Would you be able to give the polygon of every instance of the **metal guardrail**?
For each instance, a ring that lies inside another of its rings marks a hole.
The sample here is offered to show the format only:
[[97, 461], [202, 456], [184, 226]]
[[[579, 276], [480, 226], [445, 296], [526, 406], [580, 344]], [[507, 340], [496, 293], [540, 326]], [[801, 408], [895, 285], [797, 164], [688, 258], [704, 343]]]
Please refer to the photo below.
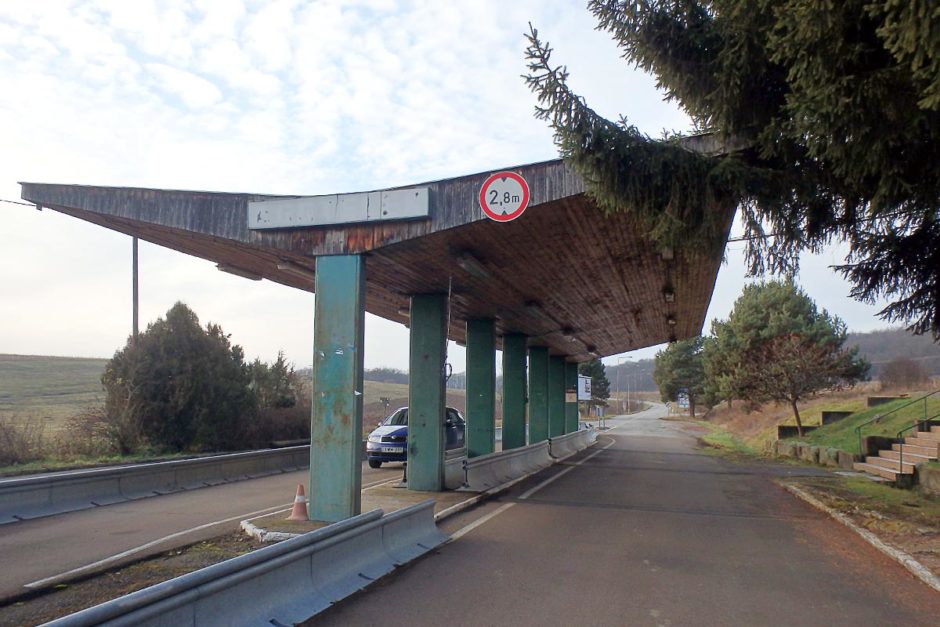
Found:
[[466, 447], [462, 448], [445, 451], [444, 464], [444, 488], [450, 490], [454, 490], [463, 486], [465, 482], [465, 477], [464, 462], [467, 458]]
[[309, 446], [291, 447], [127, 466], [99, 468], [20, 478], [0, 480], [0, 524], [8, 523], [186, 490], [198, 488], [304, 468], [309, 465]]
[[464, 461], [465, 479], [465, 486], [470, 490], [482, 492], [551, 465], [553, 460], [549, 453], [549, 443], [547, 440], [527, 446], [470, 458]]
[[562, 459], [580, 451], [594, 443], [597, 436], [595, 429], [583, 429], [566, 435], [549, 438], [549, 446], [551, 458]]
[[433, 516], [434, 500], [429, 500], [384, 516], [381, 510], [375, 510], [144, 589], [48, 623], [58, 627], [112, 626], [289, 625], [304, 621], [336, 602], [364, 588], [373, 581], [445, 542], [448, 538], [436, 528]]

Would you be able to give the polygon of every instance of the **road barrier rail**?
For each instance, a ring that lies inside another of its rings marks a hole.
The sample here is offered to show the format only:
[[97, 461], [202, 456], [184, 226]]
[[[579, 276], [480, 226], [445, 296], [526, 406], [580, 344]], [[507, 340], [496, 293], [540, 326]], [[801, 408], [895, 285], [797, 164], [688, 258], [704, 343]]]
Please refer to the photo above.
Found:
[[58, 627], [84, 627], [94, 625], [123, 626], [270, 625], [291, 625], [306, 620], [336, 602], [364, 588], [373, 581], [444, 543], [448, 539], [435, 525], [433, 515], [434, 500], [429, 500], [383, 516], [382, 510], [375, 510], [135, 592], [48, 623]]
[[309, 446], [292, 447], [212, 456], [199, 458], [113, 467], [98, 468], [28, 477], [0, 480], [0, 524], [8, 523], [159, 495], [231, 482], [301, 469], [309, 466]]
[[549, 444], [547, 440], [538, 443], [505, 451], [497, 452], [466, 459], [463, 463], [465, 474], [465, 487], [473, 491], [482, 492], [550, 466], [554, 461], [549, 453]]
[[583, 429], [561, 436], [554, 437], [549, 439], [549, 449], [551, 457], [558, 459], [565, 458], [586, 448], [595, 442], [597, 435], [595, 429]]
[[444, 488], [450, 490], [454, 490], [462, 487], [465, 483], [465, 476], [464, 463], [467, 458], [466, 447], [445, 451], [444, 462]]

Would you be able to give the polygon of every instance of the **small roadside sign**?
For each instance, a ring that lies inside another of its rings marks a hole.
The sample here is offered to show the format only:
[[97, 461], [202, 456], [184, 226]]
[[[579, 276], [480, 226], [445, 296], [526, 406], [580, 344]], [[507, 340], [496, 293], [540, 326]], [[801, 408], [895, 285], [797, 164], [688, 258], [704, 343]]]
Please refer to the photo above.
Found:
[[589, 376], [578, 375], [578, 386], [577, 399], [580, 401], [588, 401], [592, 400], [592, 378]]
[[480, 188], [479, 201], [484, 214], [489, 218], [498, 222], [507, 222], [515, 219], [522, 215], [528, 204], [529, 198], [529, 186], [522, 176], [514, 172], [502, 171], [489, 176]]

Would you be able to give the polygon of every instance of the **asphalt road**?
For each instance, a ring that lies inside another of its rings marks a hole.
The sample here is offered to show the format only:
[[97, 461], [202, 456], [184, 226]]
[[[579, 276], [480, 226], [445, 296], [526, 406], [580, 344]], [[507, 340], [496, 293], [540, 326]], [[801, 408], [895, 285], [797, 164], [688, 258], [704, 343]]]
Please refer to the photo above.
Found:
[[940, 618], [940, 596], [845, 528], [786, 493], [771, 481], [774, 476], [808, 471], [771, 465], [742, 466], [702, 453], [679, 423], [658, 420], [656, 410], [610, 424], [616, 427], [600, 437], [597, 446], [518, 485], [497, 500], [448, 520], [442, 525], [456, 540], [310, 621], [315, 625], [697, 625], [937, 625]]
[[[307, 470], [193, 490], [0, 526], [0, 600], [29, 590], [23, 586], [106, 560], [113, 566], [231, 531], [243, 519], [291, 506], [298, 483], [307, 484]], [[372, 469], [363, 463], [363, 486], [402, 477], [401, 464], [396, 464], [378, 469]]]

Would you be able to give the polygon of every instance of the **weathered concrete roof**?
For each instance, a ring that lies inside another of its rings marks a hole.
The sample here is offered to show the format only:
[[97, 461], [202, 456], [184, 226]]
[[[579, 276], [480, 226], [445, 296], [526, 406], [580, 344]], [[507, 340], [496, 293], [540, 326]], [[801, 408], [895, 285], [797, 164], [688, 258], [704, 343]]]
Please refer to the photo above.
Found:
[[[283, 196], [29, 183], [22, 183], [22, 198], [39, 205], [174, 249], [310, 292], [317, 255], [360, 253], [366, 255], [367, 311], [406, 324], [409, 294], [451, 291], [451, 338], [463, 342], [465, 330], [460, 321], [473, 317], [496, 317], [499, 333], [520, 332], [532, 337], [531, 343], [549, 346], [553, 353], [584, 361], [593, 353], [606, 356], [700, 333], [721, 260], [721, 255], [663, 255], [635, 227], [629, 212], [607, 216], [584, 194], [583, 181], [559, 160], [508, 169], [523, 175], [530, 188], [529, 207], [521, 217], [505, 224], [486, 219], [479, 205], [479, 191], [489, 172], [400, 188], [425, 187], [429, 190], [429, 218], [416, 220], [255, 230], [248, 226], [248, 202], [298, 196]], [[286, 265], [309, 270], [310, 278], [277, 268]], [[731, 224], [734, 207], [717, 208]], [[663, 295], [667, 286], [676, 296], [671, 303]], [[458, 261], [469, 258], [474, 262], [470, 271]]]

